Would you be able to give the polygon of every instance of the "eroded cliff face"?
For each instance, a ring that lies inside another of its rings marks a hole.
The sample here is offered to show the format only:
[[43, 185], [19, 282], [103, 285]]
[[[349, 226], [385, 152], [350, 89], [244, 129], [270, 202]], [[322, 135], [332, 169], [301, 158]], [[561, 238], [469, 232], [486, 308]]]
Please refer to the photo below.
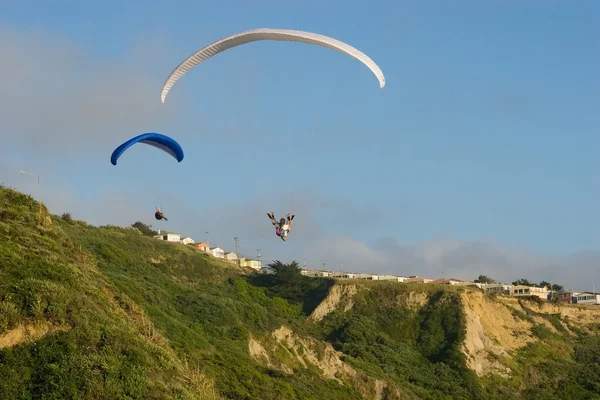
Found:
[[[516, 350], [531, 342], [540, 340], [532, 332], [532, 328], [537, 324], [542, 325], [554, 332], [566, 335], [575, 335], [569, 327], [574, 326], [580, 329], [587, 330], [587, 325], [600, 322], [600, 310], [581, 306], [528, 301], [514, 297], [498, 296], [494, 298], [489, 297], [478, 291], [467, 291], [461, 294], [461, 298], [466, 319], [466, 336], [462, 349], [467, 357], [467, 365], [480, 376], [489, 374], [510, 375], [511, 371], [502, 361], [511, 358]], [[552, 323], [549, 317], [554, 318]]]
[[[600, 324], [600, 308], [545, 303], [505, 296], [489, 296], [476, 289], [467, 288], [457, 290], [465, 319], [466, 334], [460, 349], [465, 354], [467, 366], [480, 377], [491, 374], [507, 377], [512, 373], [510, 360], [518, 349], [540, 339], [531, 332], [535, 325], [541, 325], [553, 332], [563, 335], [575, 335], [574, 330], [586, 330], [589, 324]], [[366, 399], [396, 399], [413, 398], [397, 384], [378, 379], [354, 368], [343, 361], [343, 354], [335, 350], [330, 344], [308, 336], [302, 336], [286, 326], [281, 326], [266, 337], [260, 338], [250, 337], [248, 345], [249, 353], [262, 365], [291, 375], [296, 368], [318, 367], [324, 377], [356, 387]], [[350, 312], [361, 294], [371, 289], [357, 284], [341, 282], [333, 285], [327, 296], [308, 318], [313, 323], [318, 323], [333, 311]], [[390, 291], [390, 299], [384, 299], [386, 306], [392, 305], [419, 313], [432, 300], [431, 293], [414, 290]]]
[[287, 326], [281, 326], [268, 337], [262, 339], [263, 343], [252, 336], [249, 340], [249, 352], [257, 362], [269, 368], [275, 369], [291, 375], [296, 368], [308, 368], [312, 366], [318, 368], [324, 377], [355, 387], [366, 399], [380, 400], [387, 399], [412, 399], [397, 386], [393, 384], [370, 376], [353, 368], [341, 359], [342, 353], [338, 352], [329, 344], [310, 337], [299, 335]]
[[510, 351], [526, 345], [530, 341], [534, 340], [531, 334], [531, 323], [516, 318], [506, 306], [500, 302], [487, 299], [482, 293], [474, 292], [467, 292], [462, 294], [461, 298], [466, 319], [466, 336], [462, 349], [467, 358], [467, 366], [473, 370], [480, 376], [490, 373], [498, 373], [502, 375], [510, 374], [510, 369], [504, 366], [498, 358], [510, 357]]
[[327, 296], [315, 309], [310, 316], [310, 319], [316, 321], [320, 321], [327, 315], [342, 305], [344, 312], [351, 310], [354, 304], [353, 298], [357, 291], [357, 286], [352, 284], [337, 284], [331, 287]]

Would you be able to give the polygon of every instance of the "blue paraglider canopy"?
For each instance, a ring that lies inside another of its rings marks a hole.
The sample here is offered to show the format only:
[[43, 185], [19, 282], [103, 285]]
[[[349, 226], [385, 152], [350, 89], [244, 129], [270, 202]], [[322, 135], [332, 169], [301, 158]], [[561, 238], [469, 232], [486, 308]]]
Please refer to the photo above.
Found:
[[173, 139], [165, 135], [158, 133], [145, 133], [128, 140], [116, 148], [111, 155], [111, 164], [116, 165], [118, 160], [127, 149], [138, 142], [150, 145], [164, 151], [172, 156], [179, 162], [183, 161], [184, 155], [182, 147]]

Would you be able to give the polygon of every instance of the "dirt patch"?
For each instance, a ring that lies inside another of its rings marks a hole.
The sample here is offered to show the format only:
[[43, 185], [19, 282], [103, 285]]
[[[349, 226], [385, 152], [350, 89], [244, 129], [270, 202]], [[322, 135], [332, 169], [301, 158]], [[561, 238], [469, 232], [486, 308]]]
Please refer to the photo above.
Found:
[[399, 296], [397, 300], [399, 303], [407, 308], [417, 311], [421, 309], [427, 302], [429, 297], [427, 293], [423, 292], [416, 292], [412, 291], [408, 293], [408, 296]]
[[250, 337], [248, 343], [249, 350], [249, 354], [257, 361], [268, 368], [278, 369], [284, 372], [289, 374], [293, 373], [292, 369], [284, 364], [280, 363], [276, 364], [272, 362], [271, 358], [265, 348], [256, 340], [252, 337]]
[[354, 306], [353, 298], [357, 291], [356, 285], [336, 284], [329, 291], [327, 296], [317, 307], [310, 316], [310, 319], [316, 321], [320, 321], [328, 314], [336, 309], [340, 304], [344, 304], [344, 312], [349, 311]]
[[0, 336], [0, 348], [11, 348], [20, 344], [38, 341], [47, 335], [53, 334], [61, 331], [65, 331], [70, 328], [67, 326], [55, 326], [48, 322], [42, 322], [44, 323], [32, 324], [21, 324]]
[[166, 259], [167, 258], [163, 255], [161, 255], [155, 258], [153, 257], [149, 257], [148, 261], [154, 264], [158, 264], [163, 263]]

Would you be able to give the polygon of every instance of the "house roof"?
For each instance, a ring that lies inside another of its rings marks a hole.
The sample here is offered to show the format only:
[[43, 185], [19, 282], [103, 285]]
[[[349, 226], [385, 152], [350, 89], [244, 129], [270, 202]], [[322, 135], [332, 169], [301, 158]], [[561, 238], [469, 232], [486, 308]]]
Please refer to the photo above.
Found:
[[210, 247], [210, 250], [214, 250], [217, 249], [222, 251], [224, 250], [219, 247]]
[[196, 243], [196, 245], [204, 247], [207, 247], [208, 245], [208, 244], [204, 242], [199, 242], [201, 243]]
[[528, 289], [532, 288], [531, 286], [521, 285], [513, 285], [512, 288], [515, 289]]
[[179, 234], [174, 232], [170, 232], [165, 230], [160, 230], [159, 229], [157, 237], [158, 236], [166, 235], [169, 234], [182, 236]]

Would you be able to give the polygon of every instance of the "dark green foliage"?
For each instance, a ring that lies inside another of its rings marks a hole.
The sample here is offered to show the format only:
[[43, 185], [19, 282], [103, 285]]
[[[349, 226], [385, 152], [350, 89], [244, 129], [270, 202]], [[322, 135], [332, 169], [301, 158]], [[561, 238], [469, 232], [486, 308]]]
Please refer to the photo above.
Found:
[[73, 221], [73, 220], [70, 213], [64, 213], [61, 215], [61, 219], [68, 223], [72, 223]]
[[308, 277], [301, 275], [301, 270], [295, 261], [289, 264], [285, 264], [279, 261], [276, 261], [268, 265], [276, 271], [276, 274], [257, 275], [253, 275], [248, 278], [251, 283], [256, 286], [265, 287], [269, 296], [280, 297], [292, 303], [301, 304], [304, 315], [309, 315], [321, 302], [326, 297], [329, 290], [334, 283], [334, 279]]
[[583, 337], [575, 347], [574, 352], [574, 358], [577, 363], [577, 367], [573, 374], [574, 379], [578, 385], [571, 384], [570, 387], [575, 388], [579, 386], [591, 393], [595, 393], [598, 397], [600, 394], [600, 336]]
[[534, 325], [531, 330], [534, 335], [543, 340], [548, 339], [554, 337], [554, 333], [548, 328], [546, 326], [540, 325]]
[[134, 228], [138, 229], [143, 235], [147, 236], [152, 237], [158, 234], [158, 232], [152, 229], [152, 226], [150, 225], [145, 224], [140, 221], [138, 221], [131, 225]]
[[510, 310], [512, 315], [522, 320], [528, 321], [529, 322], [533, 322], [533, 318], [528, 314], [516, 309], [515, 308], [511, 306], [507, 306]]
[[483, 391], [474, 374], [466, 368], [464, 358], [459, 348], [464, 338], [464, 319], [458, 294], [434, 290], [425, 306], [418, 311], [399, 306], [396, 299], [409, 295], [405, 285], [380, 283], [362, 296], [355, 299], [356, 303], [351, 311], [345, 313], [335, 312], [327, 316], [313, 333], [332, 343], [336, 349], [347, 355], [345, 361], [378, 377], [396, 383], [412, 396], [425, 399], [483, 399]]
[[490, 284], [495, 283], [495, 280], [487, 276], [483, 275], [479, 275], [479, 277], [473, 281], [475, 282], [473, 283], [479, 283]]
[[512, 285], [516, 285], [531, 286], [535, 286], [527, 279], [522, 278], [512, 282]]

